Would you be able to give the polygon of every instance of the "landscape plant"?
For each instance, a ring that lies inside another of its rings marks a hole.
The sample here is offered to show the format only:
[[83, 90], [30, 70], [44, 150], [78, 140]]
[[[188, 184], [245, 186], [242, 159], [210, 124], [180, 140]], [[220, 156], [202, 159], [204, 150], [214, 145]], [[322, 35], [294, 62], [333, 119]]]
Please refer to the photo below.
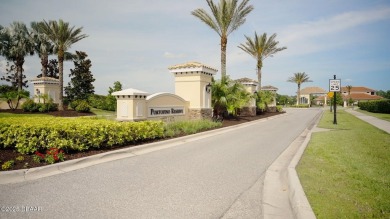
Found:
[[18, 91], [22, 91], [23, 87], [23, 66], [25, 61], [25, 57], [34, 53], [33, 42], [31, 39], [29, 32], [26, 25], [21, 22], [14, 21], [10, 26], [5, 28], [1, 28], [0, 35], [0, 55], [4, 56], [7, 60], [13, 62], [16, 68], [15, 73], [17, 80], [17, 85]]
[[38, 151], [44, 151], [50, 148], [56, 148], [64, 150], [65, 152], [72, 151], [84, 151], [93, 148], [103, 148], [118, 145], [130, 144], [136, 142], [164, 137], [164, 124], [160, 121], [147, 121], [132, 123], [122, 123], [105, 119], [87, 118], [78, 118], [74, 119], [58, 118], [54, 120], [50, 117], [5, 117], [0, 120], [0, 148], [7, 148], [14, 149], [22, 154], [29, 154]]
[[[51, 42], [56, 48], [57, 53], [58, 57], [59, 69], [59, 82], [60, 90], [62, 91], [64, 90], [63, 81], [63, 63], [65, 59], [65, 52], [75, 43], [88, 36], [84, 34], [81, 34], [82, 30], [82, 26], [81, 28], [70, 27], [68, 22], [64, 22], [61, 18], [58, 22], [53, 20], [48, 22], [44, 20], [39, 26], [42, 33], [46, 35]], [[63, 98], [63, 92], [59, 92], [59, 105], [58, 107], [60, 111], [64, 111], [63, 103], [64, 99]]]
[[227, 76], [226, 71], [226, 51], [228, 40], [229, 34], [238, 29], [241, 25], [245, 23], [247, 15], [253, 10], [253, 6], [248, 4], [249, 0], [243, 0], [239, 5], [237, 0], [220, 0], [217, 6], [212, 0], [206, 0], [209, 7], [211, 11], [211, 14], [203, 9], [197, 9], [192, 11], [192, 15], [198, 18], [216, 32], [220, 36], [221, 56], [221, 79]]
[[295, 75], [291, 77], [287, 80], [289, 82], [296, 83], [298, 88], [297, 91], [297, 100], [296, 105], [299, 105], [300, 103], [300, 96], [301, 84], [304, 83], [308, 82], [312, 82], [309, 77], [305, 72], [298, 72], [293, 74]]
[[96, 80], [95, 79], [90, 69], [92, 67], [91, 60], [86, 58], [88, 57], [87, 53], [80, 51], [76, 51], [76, 54], [73, 60], [74, 65], [74, 69], [70, 69], [69, 77], [71, 78], [69, 83], [65, 88], [65, 92], [69, 101], [80, 100], [87, 100], [89, 96], [94, 93], [94, 87], [92, 83]]
[[273, 57], [273, 55], [283, 50], [287, 49], [287, 47], [278, 47], [279, 41], [275, 41], [276, 35], [277, 37], [276, 33], [272, 34], [268, 39], [267, 37], [267, 33], [264, 33], [260, 36], [259, 37], [255, 31], [255, 35], [253, 39], [248, 36], [245, 36], [246, 40], [245, 44], [241, 44], [238, 47], [248, 54], [255, 58], [257, 62], [256, 66], [257, 70], [258, 83], [257, 90], [259, 92], [261, 91], [262, 81], [262, 72], [261, 70], [263, 66], [263, 61], [268, 57]]

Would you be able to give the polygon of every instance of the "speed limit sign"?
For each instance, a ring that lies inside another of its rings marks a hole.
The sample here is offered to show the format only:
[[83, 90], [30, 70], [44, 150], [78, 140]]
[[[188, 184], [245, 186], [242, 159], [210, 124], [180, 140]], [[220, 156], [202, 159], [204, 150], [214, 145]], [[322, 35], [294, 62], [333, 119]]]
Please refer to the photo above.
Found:
[[339, 79], [330, 79], [329, 82], [329, 91], [332, 92], [340, 92], [341, 90], [341, 80]]

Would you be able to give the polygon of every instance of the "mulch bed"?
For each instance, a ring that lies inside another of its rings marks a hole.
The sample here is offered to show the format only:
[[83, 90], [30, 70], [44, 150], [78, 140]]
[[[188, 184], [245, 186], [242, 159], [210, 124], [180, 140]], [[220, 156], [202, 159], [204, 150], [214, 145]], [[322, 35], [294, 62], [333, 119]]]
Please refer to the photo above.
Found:
[[[14, 150], [8, 149], [0, 149], [0, 162], [1, 166], [5, 161], [11, 160], [15, 160], [14, 166], [8, 170], [26, 169], [36, 167], [44, 166], [49, 164], [43, 163], [38, 163], [34, 162], [31, 155], [22, 155], [18, 153]], [[135, 144], [131, 145], [122, 146], [118, 146], [110, 148], [91, 150], [83, 152], [78, 152], [74, 151], [65, 155], [65, 160], [70, 160], [89, 156], [110, 151], [118, 149], [126, 148], [131, 147], [138, 145], [164, 140], [167, 139], [157, 139], [144, 142], [139, 142]], [[221, 128], [235, 125], [277, 115], [282, 114], [282, 113], [277, 112], [275, 113], [266, 113], [252, 117], [239, 117], [230, 119], [226, 119], [222, 122], [222, 126]], [[88, 116], [95, 115], [92, 113], [79, 113], [75, 111], [71, 110], [60, 111], [47, 113], [54, 116], [63, 117], [69, 117]], [[9, 110], [0, 110], [0, 113], [5, 112], [10, 112], [18, 114], [30, 114], [32, 113], [27, 113], [20, 110], [11, 111]], [[23, 156], [23, 161], [17, 161], [15, 157]]]

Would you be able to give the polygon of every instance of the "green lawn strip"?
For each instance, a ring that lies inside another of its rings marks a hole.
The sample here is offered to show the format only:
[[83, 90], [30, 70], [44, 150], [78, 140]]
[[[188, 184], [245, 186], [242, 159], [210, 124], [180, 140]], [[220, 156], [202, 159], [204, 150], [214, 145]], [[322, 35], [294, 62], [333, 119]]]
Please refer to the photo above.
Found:
[[367, 115], [373, 116], [377, 118], [385, 120], [390, 121], [390, 114], [376, 113], [369, 112], [364, 110], [357, 109], [356, 111], [363, 113]]
[[102, 109], [91, 108], [91, 112], [95, 113], [97, 117], [104, 117], [110, 119], [115, 119], [116, 117], [116, 112], [114, 111], [100, 110]]
[[390, 135], [379, 129], [370, 125], [343, 111], [338, 111], [338, 125], [333, 125], [333, 114], [327, 111], [323, 115], [318, 127], [332, 129], [330, 132], [313, 133], [312, 138], [297, 168], [297, 171], [303, 187], [317, 218], [390, 218]]
[[53, 116], [46, 114], [19, 114], [9, 113], [1, 112], [0, 114], [0, 118], [4, 118], [17, 117], [30, 117], [28, 118], [35, 117], [53, 117]]

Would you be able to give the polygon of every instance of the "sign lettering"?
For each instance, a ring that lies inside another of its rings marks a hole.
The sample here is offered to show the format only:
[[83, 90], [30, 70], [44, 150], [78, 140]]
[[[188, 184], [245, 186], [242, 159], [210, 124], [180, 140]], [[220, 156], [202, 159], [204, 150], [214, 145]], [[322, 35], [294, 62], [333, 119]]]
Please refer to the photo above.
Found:
[[150, 107], [148, 111], [150, 117], [159, 116], [177, 115], [184, 115], [184, 107]]

